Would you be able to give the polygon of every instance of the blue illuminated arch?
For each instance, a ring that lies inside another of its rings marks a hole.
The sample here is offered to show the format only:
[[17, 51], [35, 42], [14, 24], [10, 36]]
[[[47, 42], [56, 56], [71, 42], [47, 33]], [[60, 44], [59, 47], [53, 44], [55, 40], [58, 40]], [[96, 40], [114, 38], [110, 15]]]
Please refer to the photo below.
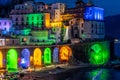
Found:
[[53, 53], [53, 63], [58, 63], [59, 61], [59, 48], [55, 47], [57, 48], [54, 48]]
[[27, 49], [23, 49], [21, 53], [21, 63], [20, 63], [22, 68], [26, 68], [25, 69], [29, 67], [30, 65], [30, 51]]

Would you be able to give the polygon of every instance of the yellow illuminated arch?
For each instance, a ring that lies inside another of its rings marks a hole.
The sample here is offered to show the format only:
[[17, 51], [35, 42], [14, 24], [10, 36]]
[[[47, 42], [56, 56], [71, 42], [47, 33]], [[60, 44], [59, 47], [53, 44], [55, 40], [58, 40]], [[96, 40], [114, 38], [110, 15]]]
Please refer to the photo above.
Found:
[[0, 68], [4, 67], [3, 66], [3, 55], [1, 51], [0, 52]]
[[71, 49], [69, 46], [63, 46], [62, 48], [61, 46], [60, 53], [60, 61], [63, 62], [68, 62], [69, 59], [72, 54], [72, 50]]
[[33, 56], [33, 64], [36, 68], [37, 67], [42, 65], [42, 53], [40, 49], [38, 48], [37, 47], [34, 51]]

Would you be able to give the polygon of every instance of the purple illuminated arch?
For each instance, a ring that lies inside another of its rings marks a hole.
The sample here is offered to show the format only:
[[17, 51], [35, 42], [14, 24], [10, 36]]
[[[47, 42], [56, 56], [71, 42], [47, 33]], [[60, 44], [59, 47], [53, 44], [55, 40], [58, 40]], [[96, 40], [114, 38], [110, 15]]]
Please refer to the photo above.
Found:
[[59, 48], [55, 47], [57, 48], [54, 48], [53, 53], [53, 63], [58, 63], [59, 61]]

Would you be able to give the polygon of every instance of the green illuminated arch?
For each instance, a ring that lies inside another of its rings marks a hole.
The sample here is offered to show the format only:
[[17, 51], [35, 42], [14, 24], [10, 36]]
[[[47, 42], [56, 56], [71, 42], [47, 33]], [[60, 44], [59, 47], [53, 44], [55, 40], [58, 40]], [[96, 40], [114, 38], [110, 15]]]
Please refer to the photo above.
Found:
[[10, 71], [16, 71], [18, 68], [17, 64], [18, 64], [17, 60], [18, 56], [17, 51], [14, 49], [10, 49], [7, 54], [7, 70]]
[[51, 49], [49, 48], [45, 48], [44, 53], [44, 64], [51, 64]]
[[100, 44], [93, 44], [88, 51], [89, 61], [91, 64], [99, 65], [104, 64], [106, 64], [108, 62], [109, 58], [109, 52], [107, 46], [108, 45]]

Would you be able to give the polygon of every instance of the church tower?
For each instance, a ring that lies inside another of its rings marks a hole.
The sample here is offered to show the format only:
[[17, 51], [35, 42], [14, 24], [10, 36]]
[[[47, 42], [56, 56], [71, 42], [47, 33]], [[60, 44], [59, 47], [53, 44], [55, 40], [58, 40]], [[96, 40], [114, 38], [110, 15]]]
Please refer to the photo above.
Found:
[[76, 3], [76, 7], [84, 7], [85, 3], [84, 4], [83, 0], [77, 0]]
[[94, 6], [94, 4], [92, 0], [88, 0], [87, 4], [85, 5], [90, 6]]

